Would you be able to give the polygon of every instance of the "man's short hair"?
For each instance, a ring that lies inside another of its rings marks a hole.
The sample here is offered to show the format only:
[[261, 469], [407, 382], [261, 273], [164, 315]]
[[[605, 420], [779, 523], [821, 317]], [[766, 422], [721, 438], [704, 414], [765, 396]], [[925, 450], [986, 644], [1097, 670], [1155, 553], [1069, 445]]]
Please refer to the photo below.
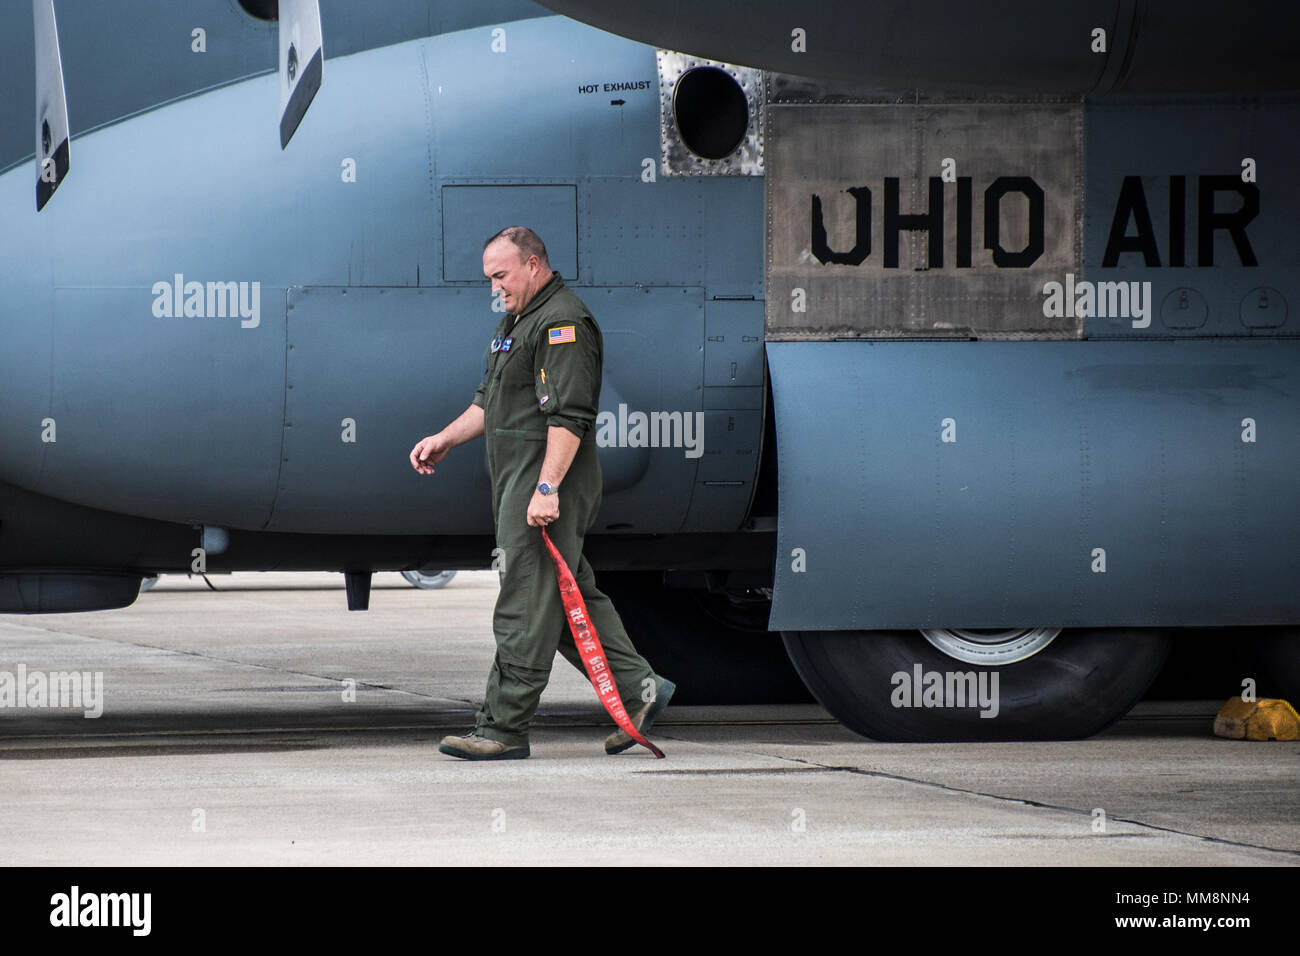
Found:
[[542, 266], [549, 268], [549, 262], [545, 245], [537, 234], [528, 228], [520, 226], [511, 226], [504, 229], [485, 241], [484, 249], [499, 240], [507, 240], [519, 250], [521, 263], [526, 261], [531, 256], [536, 255]]

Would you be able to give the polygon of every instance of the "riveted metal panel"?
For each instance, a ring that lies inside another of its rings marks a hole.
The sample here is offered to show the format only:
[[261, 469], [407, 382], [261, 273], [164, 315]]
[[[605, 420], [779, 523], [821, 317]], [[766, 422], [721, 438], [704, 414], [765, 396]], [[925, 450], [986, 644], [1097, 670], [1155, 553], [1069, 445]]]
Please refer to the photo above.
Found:
[[578, 275], [576, 186], [572, 185], [447, 185], [442, 188], [443, 255], [444, 276], [447, 281], [484, 281], [482, 257], [485, 241], [503, 228], [513, 225], [525, 225], [538, 234], [546, 245], [551, 267], [571, 279]]
[[766, 325], [769, 340], [833, 339], [846, 337], [1079, 338], [1081, 320], [1044, 316], [1043, 283], [1078, 271], [1081, 260], [1082, 105], [1006, 102], [932, 105], [797, 105], [768, 107]]
[[[657, 55], [659, 84], [661, 159], [662, 172], [668, 176], [713, 176], [728, 175], [763, 176], [764, 127], [765, 123], [763, 74], [758, 70], [659, 49]], [[675, 117], [674, 96], [678, 81], [688, 72], [699, 67], [713, 67], [726, 73], [736, 81], [746, 98], [748, 109], [748, 125], [740, 144], [727, 156], [715, 160], [698, 156], [685, 143]]]
[[409, 466], [409, 452], [419, 439], [436, 432], [466, 409], [482, 376], [484, 352], [500, 315], [493, 313], [486, 288], [378, 288], [302, 287], [289, 290], [283, 441], [275, 508], [267, 530], [324, 533], [439, 534], [491, 534], [490, 492], [481, 442], [454, 450], [432, 476], [420, 476]]
[[[1300, 300], [1300, 247], [1294, 226], [1300, 218], [1300, 196], [1289, 173], [1300, 147], [1300, 100], [1293, 96], [1203, 96], [1109, 97], [1088, 101], [1087, 202], [1085, 228], [1085, 272], [1087, 279], [1127, 292], [1128, 310], [1097, 304], [1083, 323], [1087, 337], [1128, 337], [1300, 335], [1289, 307]], [[1267, 175], [1265, 170], [1288, 170], [1286, 176]]]
[[582, 182], [582, 262], [587, 271], [582, 280], [593, 285], [704, 286], [710, 257], [705, 245], [706, 201], [699, 181], [663, 178], [649, 183], [633, 177], [589, 177]]
[[763, 382], [763, 302], [754, 300], [711, 300], [706, 305], [705, 385], [712, 387], [742, 388], [762, 386]]

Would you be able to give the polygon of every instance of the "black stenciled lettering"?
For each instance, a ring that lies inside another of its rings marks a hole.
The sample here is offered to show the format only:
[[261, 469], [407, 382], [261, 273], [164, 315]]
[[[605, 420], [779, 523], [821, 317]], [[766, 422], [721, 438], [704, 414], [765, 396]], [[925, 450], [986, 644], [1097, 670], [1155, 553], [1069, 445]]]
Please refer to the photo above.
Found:
[[856, 266], [865, 261], [871, 250], [871, 190], [867, 187], [853, 187], [845, 191], [855, 199], [855, 246], [845, 254], [830, 249], [824, 221], [821, 198], [816, 194], [812, 194], [811, 211], [811, 230], [812, 252], [819, 262]]
[[957, 177], [957, 234], [956, 267], [961, 268], [970, 268], [972, 264], [972, 177]]
[[1169, 252], [1169, 264], [1172, 268], [1185, 266], [1185, 226], [1186, 222], [1185, 203], [1185, 176], [1177, 175], [1170, 177], [1169, 200], [1169, 213], [1170, 217], [1169, 230], [1170, 247]]
[[[1043, 190], [1030, 176], [1003, 176], [998, 178], [984, 191], [985, 247], [992, 251], [993, 263], [1000, 268], [1028, 268], [1042, 255], [1045, 248], [1045, 196]], [[1006, 195], [1014, 192], [1020, 193], [1028, 199], [1028, 239], [1025, 248], [1017, 252], [1003, 249], [1000, 242], [1001, 202]]]
[[[1117, 266], [1120, 253], [1137, 252], [1143, 255], [1144, 264], [1148, 267], [1160, 267], [1160, 260], [1154, 230], [1140, 176], [1126, 176], [1122, 183], [1102, 263], [1104, 269]], [[1131, 218], [1137, 227], [1137, 234], [1131, 237], [1126, 233]]]
[[[1199, 177], [1198, 190], [1198, 266], [1214, 266], [1214, 230], [1221, 229], [1228, 231], [1242, 265], [1250, 267], [1257, 266], [1258, 262], [1245, 232], [1245, 226], [1257, 216], [1259, 211], [1259, 193], [1257, 184], [1242, 182], [1238, 176], [1224, 175], [1208, 175]], [[1231, 212], [1215, 212], [1215, 194], [1219, 192], [1236, 192], [1242, 199], [1241, 207]]]
[[902, 214], [899, 210], [899, 177], [886, 177], [884, 181], [885, 186], [883, 236], [884, 268], [897, 268], [899, 264], [899, 240], [901, 231], [925, 231], [928, 235], [928, 268], [943, 268], [943, 185], [941, 177], [929, 177], [928, 212], [919, 214]]

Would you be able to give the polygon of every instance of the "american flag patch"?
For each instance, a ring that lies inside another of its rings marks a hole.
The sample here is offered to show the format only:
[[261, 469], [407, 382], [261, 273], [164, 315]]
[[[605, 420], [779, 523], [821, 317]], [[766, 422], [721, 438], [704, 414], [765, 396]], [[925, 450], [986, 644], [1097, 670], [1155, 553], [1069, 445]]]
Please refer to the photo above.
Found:
[[548, 330], [548, 344], [553, 345], [557, 344], [570, 343], [575, 341], [575, 326], [571, 325]]

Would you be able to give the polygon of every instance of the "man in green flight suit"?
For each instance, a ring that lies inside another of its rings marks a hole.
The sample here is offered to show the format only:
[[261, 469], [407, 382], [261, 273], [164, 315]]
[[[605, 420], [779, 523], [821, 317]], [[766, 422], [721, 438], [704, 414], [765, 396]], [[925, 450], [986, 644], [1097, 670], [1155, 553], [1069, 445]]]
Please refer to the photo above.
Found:
[[[518, 226], [506, 228], [484, 244], [483, 270], [507, 312], [491, 344], [484, 378], [467, 410], [441, 431], [420, 441], [409, 456], [415, 471], [428, 475], [453, 447], [485, 434], [493, 495], [496, 540], [504, 570], [493, 619], [497, 650], [474, 731], [464, 737], [446, 736], [439, 750], [466, 759], [517, 759], [529, 756], [528, 732], [557, 650], [586, 675], [570, 633], [554, 570], [539, 529], [543, 526], [573, 572], [621, 697], [638, 729], [644, 734], [669, 701], [676, 685], [657, 675], [634, 648], [611, 601], [596, 588], [592, 569], [581, 553], [585, 534], [595, 521], [603, 490], [594, 427], [601, 384], [603, 355], [602, 335], [588, 309], [551, 269], [543, 242], [530, 230]], [[605, 749], [610, 754], [628, 750], [635, 742], [620, 730], [606, 738]]]

